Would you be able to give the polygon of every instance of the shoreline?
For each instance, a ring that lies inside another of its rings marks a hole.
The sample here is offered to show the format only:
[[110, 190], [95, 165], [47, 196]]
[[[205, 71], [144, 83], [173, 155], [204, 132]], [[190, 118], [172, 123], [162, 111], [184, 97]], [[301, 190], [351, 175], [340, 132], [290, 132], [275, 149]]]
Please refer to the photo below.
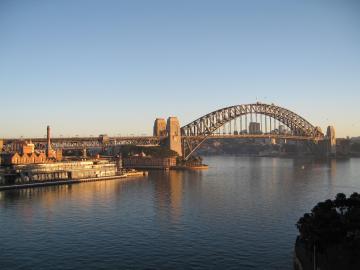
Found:
[[180, 165], [172, 167], [171, 170], [206, 170], [210, 167], [208, 165], [204, 164], [203, 165], [193, 166], [189, 166], [183, 165], [185, 166]]

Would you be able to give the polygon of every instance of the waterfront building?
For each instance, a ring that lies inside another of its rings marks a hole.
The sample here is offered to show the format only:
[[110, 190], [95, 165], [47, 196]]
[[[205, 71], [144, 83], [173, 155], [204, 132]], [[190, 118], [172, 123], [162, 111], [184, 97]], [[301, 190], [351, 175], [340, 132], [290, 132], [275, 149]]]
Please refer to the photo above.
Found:
[[176, 166], [176, 158], [172, 157], [162, 158], [158, 158], [147, 156], [130, 156], [132, 157], [124, 158], [123, 160], [123, 164], [124, 168], [135, 168], [160, 169], [169, 169], [174, 166]]
[[[73, 161], [49, 163], [41, 163], [37, 164], [28, 162], [27, 164], [22, 163], [14, 164], [7, 178], [1, 178], [0, 184], [21, 184], [52, 181], [63, 180], [70, 180], [83, 179], [107, 177], [117, 176], [122, 174], [121, 170], [119, 171], [116, 163], [105, 160], [95, 161]], [[14, 156], [19, 159], [19, 154], [15, 152]], [[45, 153], [41, 153], [45, 159], [46, 159]]]
[[30, 153], [22, 153], [15, 152], [11, 153], [2, 153], [1, 156], [2, 161], [2, 165], [9, 166], [19, 164], [28, 164], [45, 163], [47, 160], [45, 153], [42, 152], [38, 153], [34, 152]]
[[22, 164], [39, 163], [43, 163], [46, 161], [46, 157], [45, 153], [41, 152], [35, 152], [35, 146], [31, 142], [23, 141], [17, 141], [13, 143], [13, 149], [17, 150], [13, 152], [3, 153], [1, 155], [1, 161], [2, 165], [8, 166], [16, 164]]
[[1, 153], [1, 164], [6, 166], [10, 166], [18, 164], [31, 164], [46, 163], [50, 163], [62, 160], [62, 150], [54, 150], [51, 148], [50, 135], [50, 128], [48, 125], [48, 138], [47, 142], [48, 142], [46, 153], [42, 151], [35, 151], [35, 145], [30, 141], [21, 140], [13, 142], [12, 147], [10, 152]]

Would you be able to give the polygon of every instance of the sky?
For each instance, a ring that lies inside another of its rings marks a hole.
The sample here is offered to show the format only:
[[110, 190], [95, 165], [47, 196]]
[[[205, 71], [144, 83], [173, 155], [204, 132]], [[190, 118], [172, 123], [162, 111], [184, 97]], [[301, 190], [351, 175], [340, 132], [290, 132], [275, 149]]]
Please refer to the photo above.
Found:
[[296, 112], [314, 125], [326, 130], [327, 125], [334, 125], [338, 136], [360, 136], [360, 1], [352, 0], [282, 1], [262, 0], [237, 1], [223, 0], [142, 1], [100, 0], [0, 0], [0, 138], [21, 137], [43, 137], [46, 133], [46, 125], [51, 125], [54, 136], [97, 136], [104, 133], [110, 135], [151, 134], [155, 117], [177, 116], [182, 126], [210, 112], [227, 106], [257, 102], [273, 103]]

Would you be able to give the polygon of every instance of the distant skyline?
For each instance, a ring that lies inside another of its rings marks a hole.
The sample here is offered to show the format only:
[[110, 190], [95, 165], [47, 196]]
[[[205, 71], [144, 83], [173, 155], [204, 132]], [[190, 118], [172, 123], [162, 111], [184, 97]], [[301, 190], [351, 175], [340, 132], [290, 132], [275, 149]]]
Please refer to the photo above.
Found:
[[338, 136], [360, 136], [360, 2], [355, 0], [343, 1], [322, 0], [316, 1], [225, 1], [109, 1], [66, 0], [52, 1], [40, 0], [36, 1], [0, 0], [0, 83], [1, 103], [0, 138], [17, 137], [43, 137], [46, 133], [46, 126], [51, 125], [54, 136], [95, 136], [106, 133], [110, 135], [151, 134], [155, 117], [178, 116], [182, 126], [207, 113], [226, 106], [256, 102], [273, 103], [296, 112], [315, 125], [319, 125], [325, 132], [328, 125], [334, 125]]

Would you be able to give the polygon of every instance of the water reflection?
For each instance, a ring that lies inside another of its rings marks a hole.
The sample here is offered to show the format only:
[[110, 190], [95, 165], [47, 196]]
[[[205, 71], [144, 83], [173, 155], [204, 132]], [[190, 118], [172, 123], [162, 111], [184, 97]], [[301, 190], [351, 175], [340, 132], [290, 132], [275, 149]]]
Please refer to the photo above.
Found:
[[196, 186], [200, 184], [202, 173], [201, 171], [154, 171], [149, 173], [149, 178], [153, 180], [153, 182], [155, 189], [155, 206], [157, 218], [162, 222], [166, 221], [175, 224], [180, 222], [181, 220], [184, 201], [183, 197], [185, 192], [189, 192], [189, 190], [197, 190]]
[[318, 201], [334, 197], [339, 191], [348, 194], [360, 190], [360, 160], [320, 162], [309, 159], [252, 158], [238, 157], [209, 157], [204, 161], [211, 166], [208, 171], [151, 171], [148, 177], [135, 179], [108, 181], [0, 192], [0, 249], [4, 252], [0, 255], [1, 269], [48, 269], [50, 263], [57, 269], [144, 269], [148, 268], [181, 269], [195, 268], [200, 269], [291, 269], [293, 244], [297, 232], [294, 224], [303, 213], [310, 210]]
[[329, 168], [329, 172], [328, 177], [329, 175], [329, 179], [332, 183], [333, 178], [334, 180], [336, 176], [336, 172], [337, 160], [333, 159], [331, 159], [328, 163]]

